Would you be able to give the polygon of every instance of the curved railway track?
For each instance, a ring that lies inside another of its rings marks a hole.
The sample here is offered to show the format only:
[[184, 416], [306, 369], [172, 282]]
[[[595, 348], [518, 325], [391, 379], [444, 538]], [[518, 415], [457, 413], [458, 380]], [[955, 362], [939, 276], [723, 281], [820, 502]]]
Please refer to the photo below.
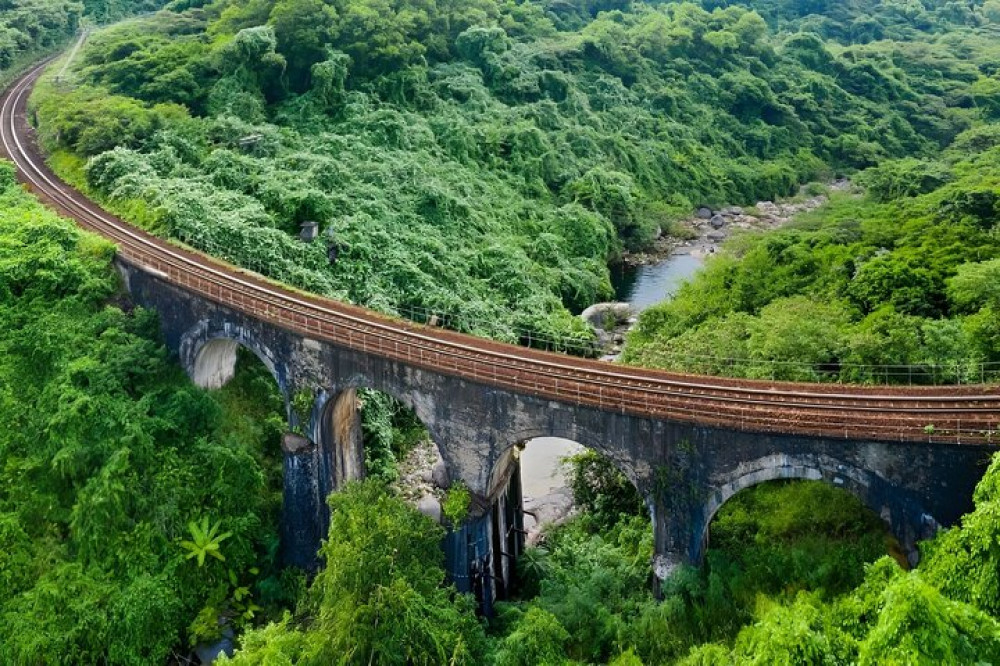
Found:
[[524, 394], [606, 410], [654, 418], [751, 431], [847, 438], [991, 445], [1000, 442], [1000, 386], [874, 388], [870, 387], [754, 381], [663, 372], [559, 355], [496, 342], [390, 318], [362, 308], [295, 291], [260, 276], [148, 234], [111, 215], [55, 176], [45, 164], [26, 114], [27, 96], [44, 68], [43, 62], [13, 83], [0, 99], [0, 136], [4, 153], [16, 164], [21, 179], [44, 203], [118, 245], [118, 258], [194, 294], [310, 338]]

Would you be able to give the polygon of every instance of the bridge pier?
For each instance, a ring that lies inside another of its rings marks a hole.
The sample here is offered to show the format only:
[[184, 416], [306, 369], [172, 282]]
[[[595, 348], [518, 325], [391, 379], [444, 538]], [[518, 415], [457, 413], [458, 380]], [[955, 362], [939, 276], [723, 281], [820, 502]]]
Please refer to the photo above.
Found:
[[[704, 397], [704, 425], [659, 415], [651, 408], [667, 394], [648, 395], [618, 383], [614, 391], [602, 391], [601, 378], [587, 368], [578, 369], [590, 383], [574, 392], [548, 386], [547, 370], [536, 366], [529, 382], [518, 373], [512, 383], [496, 372], [494, 351], [478, 353], [477, 367], [466, 368], [466, 353], [425, 350], [415, 343], [386, 343], [385, 322], [370, 323], [370, 332], [345, 319], [336, 325], [310, 320], [324, 337], [313, 336], [298, 319], [281, 319], [268, 303], [231, 302], [225, 289], [205, 296], [118, 257], [123, 283], [135, 304], [158, 311], [165, 343], [192, 377], [208, 388], [224, 383], [231, 372], [236, 344], [250, 349], [271, 370], [289, 408], [289, 428], [300, 426], [293, 409], [302, 388], [320, 388], [301, 440], [285, 440], [285, 551], [288, 562], [315, 566], [316, 551], [328, 525], [326, 496], [346, 480], [363, 474], [363, 458], [350, 390], [363, 387], [384, 391], [413, 409], [438, 445], [452, 479], [462, 480], [480, 502], [467, 523], [449, 537], [448, 569], [459, 590], [478, 591], [485, 611], [511, 591], [515, 560], [523, 550], [520, 488], [508, 456], [516, 444], [535, 437], [556, 436], [576, 441], [609, 458], [636, 486], [651, 508], [655, 539], [654, 570], [662, 577], [683, 563], [699, 564], [707, 544], [707, 530], [716, 511], [734, 494], [757, 483], [783, 478], [816, 478], [854, 493], [888, 523], [904, 547], [915, 557], [917, 541], [956, 521], [972, 507], [972, 492], [996, 446], [995, 392], [954, 389], [954, 398], [966, 406], [917, 409], [918, 391], [904, 400], [851, 386], [840, 389], [852, 399], [816, 390], [815, 400], [861, 404], [870, 399], [889, 420], [909, 411], [918, 414], [899, 427], [843, 416], [847, 407], [836, 407], [837, 429], [818, 422], [815, 432], [792, 434], [801, 426], [789, 415], [788, 433], [780, 422], [762, 430], [745, 411], [720, 424], [730, 399]], [[790, 387], [762, 385], [753, 389], [762, 413]], [[946, 404], [953, 396], [940, 392], [928, 398]], [[962, 429], [955, 428], [957, 410], [962, 410]], [[608, 376], [626, 372], [608, 365]], [[735, 391], [719, 382], [715, 392]], [[420, 330], [421, 340], [438, 334]], [[795, 399], [811, 392], [801, 387]]]
[[283, 497], [281, 527], [281, 560], [287, 565], [295, 566], [311, 572], [318, 570], [320, 564], [318, 550], [329, 523], [329, 512], [325, 505], [324, 495], [320, 491], [319, 457], [316, 445], [303, 437], [288, 433], [283, 437], [282, 448], [284, 457], [283, 468]]
[[448, 577], [459, 592], [470, 593], [475, 596], [484, 615], [492, 616], [495, 601], [507, 599], [512, 595], [516, 584], [516, 562], [525, 550], [525, 540], [520, 469], [519, 463], [514, 460], [494, 497], [484, 505], [474, 501], [477, 510], [462, 525], [449, 531], [443, 542]]

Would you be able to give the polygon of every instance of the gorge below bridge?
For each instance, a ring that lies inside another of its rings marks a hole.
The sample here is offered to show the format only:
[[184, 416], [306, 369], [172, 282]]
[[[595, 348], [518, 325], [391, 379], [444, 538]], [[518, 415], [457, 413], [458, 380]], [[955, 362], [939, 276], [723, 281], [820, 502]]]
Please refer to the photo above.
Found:
[[[654, 572], [661, 579], [679, 564], [700, 562], [713, 514], [739, 490], [775, 479], [820, 479], [852, 492], [885, 521], [913, 561], [918, 541], [953, 523], [970, 508], [973, 489], [1000, 437], [1000, 386], [903, 387], [888, 388], [751, 381], [668, 373], [548, 353], [427, 327], [294, 290], [145, 233], [110, 215], [57, 178], [44, 163], [26, 116], [27, 95], [42, 69], [38, 67], [17, 80], [2, 96], [2, 148], [17, 167], [21, 178], [46, 204], [118, 245], [116, 263], [133, 303], [158, 311], [165, 342], [197, 385], [217, 389], [233, 376], [239, 346], [250, 350], [269, 368], [284, 397], [292, 436], [285, 436], [283, 546], [286, 561], [309, 568], [316, 565], [316, 552], [330, 522], [325, 497], [347, 481], [363, 476], [364, 460], [357, 395], [359, 387], [382, 390], [413, 409], [440, 450], [451, 480], [465, 483], [473, 499], [468, 521], [446, 537], [447, 568], [459, 590], [476, 592], [485, 610], [507, 594], [524, 543], [517, 446], [534, 437], [553, 436], [574, 440], [609, 458], [635, 484], [649, 509], [654, 529]], [[311, 408], [296, 410], [305, 395]]]

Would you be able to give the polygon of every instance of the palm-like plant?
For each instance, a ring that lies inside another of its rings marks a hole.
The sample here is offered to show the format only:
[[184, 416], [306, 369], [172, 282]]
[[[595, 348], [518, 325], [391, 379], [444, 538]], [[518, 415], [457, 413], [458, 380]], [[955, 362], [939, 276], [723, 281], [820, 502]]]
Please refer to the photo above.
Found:
[[193, 540], [183, 540], [180, 545], [189, 552], [185, 559], [197, 558], [199, 568], [203, 566], [208, 555], [225, 562], [225, 558], [221, 552], [220, 543], [231, 536], [231, 532], [218, 533], [221, 526], [221, 520], [210, 526], [207, 515], [199, 522], [192, 521], [188, 523], [188, 528]]

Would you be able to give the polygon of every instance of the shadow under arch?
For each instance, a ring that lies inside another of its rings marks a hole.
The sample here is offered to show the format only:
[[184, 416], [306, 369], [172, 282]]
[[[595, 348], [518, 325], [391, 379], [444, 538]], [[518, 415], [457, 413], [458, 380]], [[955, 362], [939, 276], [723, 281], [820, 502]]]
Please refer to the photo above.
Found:
[[[493, 558], [494, 576], [496, 580], [513, 580], [513, 571], [517, 559], [524, 551], [528, 532], [525, 528], [525, 488], [531, 481], [525, 481], [521, 453], [533, 446], [545, 446], [539, 439], [557, 439], [594, 453], [607, 461], [626, 478], [640, 499], [651, 531], [655, 528], [652, 498], [633, 466], [615, 458], [615, 448], [575, 429], [556, 427], [536, 427], [517, 431], [506, 438], [506, 443], [497, 456], [489, 475], [493, 522], [500, 528], [494, 531], [493, 552], [500, 553], [503, 559]], [[551, 458], [544, 460], [545, 469], [530, 472], [533, 476], [539, 473], [553, 472], [555, 465], [562, 464]], [[550, 521], [537, 513], [534, 517], [537, 526]], [[497, 590], [499, 599], [510, 588]], [[572, 500], [568, 500], [566, 511], [572, 507]], [[557, 521], [566, 515], [555, 515]], [[650, 575], [654, 572], [650, 561]]]
[[795, 456], [776, 454], [742, 464], [730, 473], [727, 480], [714, 488], [703, 505], [691, 546], [691, 557], [694, 562], [702, 562], [708, 543], [711, 523], [722, 506], [740, 491], [764, 483], [782, 480], [798, 480], [821, 481], [850, 492], [885, 522], [904, 550], [911, 565], [916, 565], [920, 555], [916, 545], [919, 540], [933, 536], [939, 526], [936, 520], [924, 511], [919, 501], [907, 494], [882, 476], [835, 459], [822, 456]]
[[222, 333], [203, 340], [193, 348], [186, 366], [192, 381], [200, 388], [212, 390], [223, 388], [235, 375], [240, 348], [253, 354], [267, 369], [277, 384], [283, 396], [287, 398], [286, 381], [271, 353], [261, 348], [251, 340], [243, 339]]

